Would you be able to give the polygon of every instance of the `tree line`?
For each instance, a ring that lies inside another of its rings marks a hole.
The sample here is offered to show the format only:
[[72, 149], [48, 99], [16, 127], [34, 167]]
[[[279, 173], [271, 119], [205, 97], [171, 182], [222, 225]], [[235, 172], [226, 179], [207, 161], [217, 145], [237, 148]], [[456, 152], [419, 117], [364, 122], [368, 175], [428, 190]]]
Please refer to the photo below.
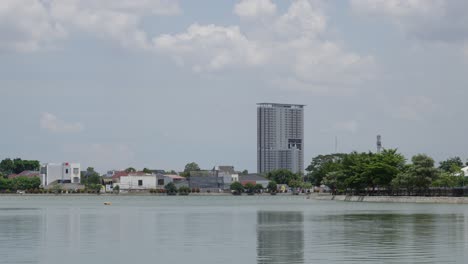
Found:
[[19, 158], [14, 159], [6, 158], [7, 159], [3, 159], [0, 163], [0, 176], [6, 177], [11, 174], [18, 174], [26, 170], [33, 171], [39, 171], [40, 167], [40, 165], [39, 161], [35, 160], [23, 160]]
[[305, 180], [310, 182], [316, 186], [324, 185], [329, 187], [334, 192], [351, 192], [355, 193], [370, 192], [387, 192], [389, 193], [402, 190], [408, 194], [416, 193], [423, 193], [432, 188], [446, 188], [461, 187], [465, 185], [465, 175], [461, 169], [465, 165], [459, 157], [450, 158], [441, 162], [437, 168], [435, 162], [431, 157], [424, 154], [420, 154], [416, 155], [411, 158], [411, 163], [407, 163], [406, 158], [395, 149], [387, 149], [379, 153], [366, 152], [360, 153], [356, 152], [325, 155], [320, 155], [312, 159], [311, 163], [305, 170], [309, 173], [305, 176]]

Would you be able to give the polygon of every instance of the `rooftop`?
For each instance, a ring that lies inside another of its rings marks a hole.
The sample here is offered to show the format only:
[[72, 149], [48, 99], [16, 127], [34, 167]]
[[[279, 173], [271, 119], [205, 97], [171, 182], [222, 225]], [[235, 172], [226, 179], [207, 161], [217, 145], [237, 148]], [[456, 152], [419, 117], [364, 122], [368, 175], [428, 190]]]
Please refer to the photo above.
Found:
[[257, 103], [257, 106], [260, 107], [276, 107], [293, 108], [302, 108], [306, 105], [298, 104], [291, 104], [273, 103]]

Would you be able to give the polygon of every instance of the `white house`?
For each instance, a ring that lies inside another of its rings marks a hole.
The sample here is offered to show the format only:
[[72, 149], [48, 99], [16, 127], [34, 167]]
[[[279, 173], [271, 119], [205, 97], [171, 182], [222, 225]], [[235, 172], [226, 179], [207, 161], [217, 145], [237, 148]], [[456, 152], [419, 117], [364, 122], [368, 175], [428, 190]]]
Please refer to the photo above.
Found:
[[114, 184], [119, 186], [120, 190], [141, 190], [156, 189], [156, 188], [158, 184], [158, 179], [156, 174], [150, 174], [138, 172], [134, 173], [131, 173], [127, 175], [123, 176], [120, 177], [120, 182]]
[[49, 185], [53, 183], [75, 183], [80, 184], [80, 163], [73, 163], [65, 162], [63, 163], [47, 163], [42, 165], [40, 171], [41, 185], [45, 186]]
[[465, 167], [461, 169], [463, 172], [465, 177], [468, 177], [468, 166], [466, 167]]

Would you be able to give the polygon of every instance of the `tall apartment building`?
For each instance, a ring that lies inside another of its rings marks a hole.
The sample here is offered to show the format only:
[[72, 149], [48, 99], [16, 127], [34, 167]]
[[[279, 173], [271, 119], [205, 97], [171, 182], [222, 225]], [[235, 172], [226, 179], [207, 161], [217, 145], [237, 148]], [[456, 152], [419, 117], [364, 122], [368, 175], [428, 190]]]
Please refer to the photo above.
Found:
[[304, 164], [304, 153], [303, 149], [304, 143], [304, 113], [303, 111], [304, 105], [267, 103], [259, 103], [257, 106], [257, 169], [258, 173], [266, 173], [278, 169], [287, 169], [295, 173], [303, 172]]

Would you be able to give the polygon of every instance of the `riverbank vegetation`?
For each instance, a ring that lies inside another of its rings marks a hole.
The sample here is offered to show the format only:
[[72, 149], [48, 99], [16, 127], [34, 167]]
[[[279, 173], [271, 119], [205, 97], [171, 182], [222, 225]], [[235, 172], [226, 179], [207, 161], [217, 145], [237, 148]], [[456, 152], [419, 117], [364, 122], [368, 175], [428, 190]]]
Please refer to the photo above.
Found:
[[308, 173], [304, 179], [310, 182], [316, 186], [326, 185], [335, 193], [368, 194], [394, 194], [417, 195], [431, 195], [436, 191], [443, 189], [458, 187], [463, 187], [467, 181], [464, 172], [461, 170], [464, 164], [459, 157], [451, 158], [441, 162], [437, 168], [433, 159], [427, 155], [419, 154], [412, 157], [409, 164], [406, 158], [395, 149], [388, 149], [378, 153], [363, 153], [353, 152], [348, 154], [338, 153], [340, 154], [320, 155], [315, 157], [307, 168]]

